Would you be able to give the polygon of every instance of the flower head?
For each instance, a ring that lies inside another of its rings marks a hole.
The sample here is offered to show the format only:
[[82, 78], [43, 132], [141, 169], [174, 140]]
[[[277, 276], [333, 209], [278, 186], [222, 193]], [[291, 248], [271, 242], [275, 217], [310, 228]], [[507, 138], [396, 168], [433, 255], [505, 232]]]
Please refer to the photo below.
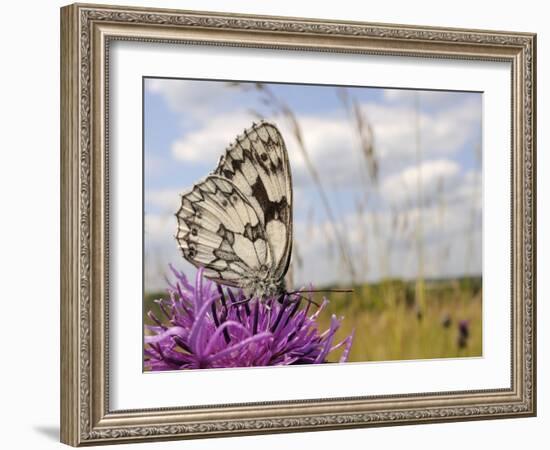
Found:
[[168, 298], [156, 300], [164, 318], [158, 318], [150, 310], [148, 316], [155, 325], [146, 325], [144, 357], [146, 368], [153, 371], [165, 370], [264, 366], [325, 363], [330, 352], [343, 346], [340, 362], [347, 361], [353, 338], [353, 333], [335, 345], [334, 339], [341, 322], [333, 315], [328, 329], [322, 333], [318, 330], [317, 318], [328, 302], [325, 298], [316, 311], [310, 314], [313, 303], [311, 298], [305, 300], [302, 293], [287, 293], [265, 299], [247, 298], [242, 291], [234, 291], [227, 289], [203, 277], [203, 270], [199, 268], [194, 285], [190, 283], [184, 274], [171, 267], [176, 282], [168, 287]]

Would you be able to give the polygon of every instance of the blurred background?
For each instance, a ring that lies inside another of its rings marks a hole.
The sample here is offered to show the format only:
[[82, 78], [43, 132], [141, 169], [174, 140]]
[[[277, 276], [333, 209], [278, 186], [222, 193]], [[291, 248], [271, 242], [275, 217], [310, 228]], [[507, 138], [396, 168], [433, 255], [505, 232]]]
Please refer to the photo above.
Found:
[[482, 355], [482, 97], [481, 93], [417, 90], [147, 78], [144, 82], [144, 291], [145, 311], [152, 307], [152, 300], [164, 295], [169, 262], [193, 278], [197, 270], [181, 257], [174, 238], [179, 195], [210, 173], [230, 142], [253, 122], [262, 118], [277, 123], [285, 139], [292, 169], [294, 193], [294, 237], [292, 261], [287, 276], [287, 287], [353, 288], [353, 294], [326, 293], [330, 303], [320, 320], [327, 329], [331, 314], [344, 318], [339, 334], [342, 338], [355, 329], [355, 337], [349, 361], [372, 361], [474, 356]]

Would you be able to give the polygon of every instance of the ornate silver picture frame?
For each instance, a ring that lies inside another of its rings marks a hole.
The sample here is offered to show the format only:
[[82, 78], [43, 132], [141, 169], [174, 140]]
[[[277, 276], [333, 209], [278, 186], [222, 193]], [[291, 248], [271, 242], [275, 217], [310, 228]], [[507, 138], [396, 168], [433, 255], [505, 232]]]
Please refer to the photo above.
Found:
[[[61, 442], [74, 446], [174, 439], [320, 430], [375, 426], [532, 416], [536, 414], [536, 36], [530, 33], [441, 28], [218, 13], [75, 4], [61, 8]], [[511, 298], [505, 300], [510, 306], [509, 387], [380, 395], [266, 401], [117, 410], [111, 406], [110, 359], [109, 289], [113, 275], [108, 268], [112, 249], [109, 240], [109, 188], [111, 182], [109, 140], [110, 57], [111, 45], [120, 41], [155, 43], [162, 45], [197, 45], [301, 52], [392, 56], [469, 62], [484, 61], [504, 62], [510, 64], [511, 132], [511, 149], [502, 149], [504, 157], [511, 157], [510, 192]]]

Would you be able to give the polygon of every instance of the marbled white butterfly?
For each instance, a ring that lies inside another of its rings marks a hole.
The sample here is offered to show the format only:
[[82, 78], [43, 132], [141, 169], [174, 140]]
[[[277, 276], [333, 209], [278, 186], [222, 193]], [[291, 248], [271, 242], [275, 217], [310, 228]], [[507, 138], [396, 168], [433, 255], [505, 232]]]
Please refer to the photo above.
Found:
[[285, 292], [284, 277], [289, 267], [292, 247], [292, 178], [287, 151], [282, 135], [274, 124], [263, 121], [245, 130], [226, 150], [214, 171], [181, 197], [181, 206], [176, 215], [178, 224], [176, 239], [185, 259], [197, 267], [203, 267], [205, 276], [220, 284], [241, 288], [250, 296], [264, 297]]

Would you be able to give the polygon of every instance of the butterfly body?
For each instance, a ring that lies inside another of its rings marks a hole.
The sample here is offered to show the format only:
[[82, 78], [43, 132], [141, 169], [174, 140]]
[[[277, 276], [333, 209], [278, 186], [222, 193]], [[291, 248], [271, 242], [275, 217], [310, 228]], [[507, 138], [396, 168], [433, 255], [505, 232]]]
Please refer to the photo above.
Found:
[[176, 215], [178, 223], [176, 238], [184, 258], [197, 267], [203, 267], [205, 276], [221, 284], [242, 288], [248, 295], [261, 298], [284, 292], [284, 278], [290, 263], [292, 240], [292, 182], [287, 150], [281, 134], [274, 124], [263, 121], [249, 128], [232, 143], [221, 158], [214, 172], [198, 183], [188, 192], [182, 195], [181, 206]]

